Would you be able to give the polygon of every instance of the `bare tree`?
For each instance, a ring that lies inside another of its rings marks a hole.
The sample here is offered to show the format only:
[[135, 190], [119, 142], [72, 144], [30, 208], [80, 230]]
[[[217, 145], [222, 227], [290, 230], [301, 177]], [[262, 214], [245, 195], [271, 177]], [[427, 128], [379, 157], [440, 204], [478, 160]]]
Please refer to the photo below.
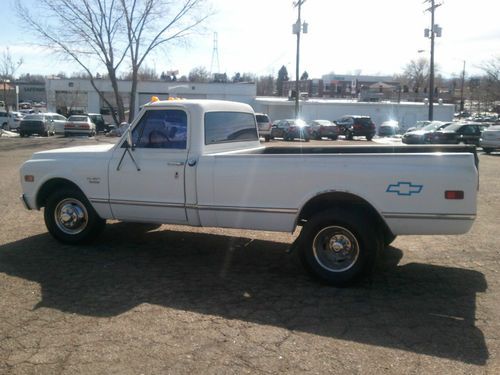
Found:
[[[133, 119], [139, 71], [149, 53], [171, 41], [186, 38], [208, 15], [203, 12], [202, 5], [207, 0], [180, 0], [176, 2], [169, 0], [39, 0], [33, 4], [29, 8], [23, 4], [23, 0], [16, 0], [18, 14], [22, 21], [38, 35], [42, 45], [76, 62], [88, 74], [91, 84], [102, 100], [110, 108], [114, 108], [96, 84], [95, 66], [104, 66], [107, 72], [107, 76], [111, 83], [116, 104], [117, 117], [112, 110], [115, 122], [125, 121], [125, 108], [118, 86], [118, 75], [123, 63], [129, 63], [132, 71], [132, 86], [129, 105], [130, 111], [129, 120]], [[45, 14], [38, 18], [37, 14]]]
[[492, 102], [500, 100], [500, 55], [482, 64], [480, 68], [484, 71], [485, 75], [482, 81], [482, 86], [485, 92], [484, 93], [487, 98]]
[[8, 113], [9, 107], [7, 101], [6, 85], [8, 80], [13, 80], [16, 72], [23, 63], [23, 59], [21, 58], [17, 61], [14, 60], [10, 52], [10, 49], [7, 47], [3, 52], [0, 61], [0, 79], [2, 80], [3, 88], [3, 100]]
[[415, 90], [419, 90], [427, 86], [427, 82], [429, 77], [429, 64], [428, 60], [424, 58], [421, 58], [417, 60], [412, 60], [407, 64], [405, 68], [402, 76], [404, 83]]
[[183, 40], [188, 36], [211, 15], [210, 10], [206, 10], [206, 0], [180, 0], [176, 2], [157, 0], [120, 0], [125, 15], [132, 76], [132, 84], [129, 109], [129, 120], [133, 119], [134, 115], [138, 76], [142, 65], [149, 54], [158, 48], [166, 45], [170, 42]]

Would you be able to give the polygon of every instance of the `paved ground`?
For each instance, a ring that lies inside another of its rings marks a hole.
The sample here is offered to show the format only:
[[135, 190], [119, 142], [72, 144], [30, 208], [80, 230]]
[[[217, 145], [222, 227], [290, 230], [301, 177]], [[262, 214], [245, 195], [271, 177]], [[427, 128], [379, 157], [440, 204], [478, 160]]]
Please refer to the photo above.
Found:
[[341, 289], [322, 286], [309, 279], [293, 257], [285, 253], [294, 236], [286, 234], [163, 226], [159, 228], [138, 227], [117, 222], [109, 224], [101, 239], [94, 246], [72, 247], [59, 244], [47, 234], [41, 212], [25, 212], [17, 199], [20, 193], [18, 167], [35, 151], [68, 144], [93, 143], [97, 140], [35, 139], [0, 139], [0, 360], [1, 374], [111, 374], [227, 374], [292, 373], [427, 374], [500, 374], [500, 287], [498, 229], [500, 225], [500, 155], [480, 155], [481, 179], [478, 220], [470, 233], [462, 236], [400, 237], [386, 251], [374, 277], [353, 288]]

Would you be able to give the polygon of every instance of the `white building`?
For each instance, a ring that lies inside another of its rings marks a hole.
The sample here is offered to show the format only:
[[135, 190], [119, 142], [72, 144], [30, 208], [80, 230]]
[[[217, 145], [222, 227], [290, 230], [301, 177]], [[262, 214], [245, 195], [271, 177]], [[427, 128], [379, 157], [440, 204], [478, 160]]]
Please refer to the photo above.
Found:
[[[191, 99], [215, 99], [235, 101], [252, 104], [256, 95], [256, 83], [232, 83], [228, 84], [216, 83], [207, 83], [152, 81], [139, 81], [136, 96], [136, 114], [140, 106], [150, 101], [152, 96], [157, 96], [161, 99], [166, 99], [170, 96], [176, 96]], [[47, 110], [53, 112], [59, 111], [64, 112], [71, 110], [78, 110], [90, 113], [98, 113], [110, 109], [100, 97], [87, 79], [46, 79], [47, 105]], [[114, 95], [110, 81], [97, 78], [94, 82], [99, 90], [104, 93], [104, 97], [114, 106], [116, 106]], [[118, 81], [118, 88], [127, 111], [131, 88], [131, 81]]]
[[[300, 108], [301, 118], [307, 121], [317, 119], [337, 120], [344, 115], [363, 115], [370, 116], [377, 126], [385, 121], [392, 120], [399, 121], [402, 130], [414, 125], [417, 120], [428, 120], [428, 106], [426, 103], [410, 102], [403, 102], [399, 103], [389, 102], [358, 102], [354, 100], [314, 99], [300, 101]], [[256, 97], [254, 107], [256, 111], [266, 113], [270, 116], [272, 120], [288, 118], [293, 118], [295, 111], [295, 102], [286, 98], [266, 97]], [[444, 104], [434, 103], [434, 120], [449, 121], [453, 120], [454, 110], [454, 104]]]
[[[295, 103], [286, 98], [272, 97], [256, 97], [256, 83], [195, 83], [191, 82], [139, 81], [136, 96], [136, 114], [140, 106], [150, 101], [152, 96], [157, 96], [161, 99], [166, 99], [170, 96], [197, 99], [214, 99], [236, 101], [252, 105], [256, 112], [265, 112], [274, 120], [294, 117]], [[305, 120], [322, 119], [335, 120], [344, 115], [369, 115], [377, 125], [388, 120], [398, 120], [403, 129], [414, 125], [416, 121], [428, 119], [428, 107], [425, 103], [409, 102], [394, 103], [390, 102], [358, 102], [353, 100], [319, 99], [314, 98], [300, 102], [301, 117]], [[59, 111], [64, 113], [69, 110], [93, 113], [106, 113], [107, 106], [94, 89], [88, 79], [47, 79], [46, 83], [47, 101], [47, 110], [53, 112]], [[454, 106], [450, 104], [444, 104], [434, 103], [434, 120], [451, 121], [454, 113]], [[106, 99], [114, 106], [116, 105], [110, 81], [97, 79], [95, 83], [99, 90], [103, 92]], [[118, 84], [125, 106], [128, 107], [129, 95], [131, 87], [131, 81], [119, 81]]]

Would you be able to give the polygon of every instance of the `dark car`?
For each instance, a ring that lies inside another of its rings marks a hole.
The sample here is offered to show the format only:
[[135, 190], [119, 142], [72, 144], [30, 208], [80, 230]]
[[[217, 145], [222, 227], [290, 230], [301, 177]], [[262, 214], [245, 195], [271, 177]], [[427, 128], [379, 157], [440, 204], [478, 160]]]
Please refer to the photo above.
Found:
[[376, 127], [375, 125], [369, 116], [347, 115], [349, 116], [344, 116], [338, 120], [334, 121], [338, 126], [341, 134], [345, 135], [347, 139], [352, 140], [354, 136], [364, 136], [369, 141], [372, 139], [376, 132]]
[[334, 123], [328, 120], [314, 120], [309, 122], [310, 130], [311, 134], [311, 138], [319, 140], [323, 137], [329, 138], [332, 140], [336, 140], [339, 134], [339, 130], [338, 126]]
[[43, 136], [55, 135], [55, 127], [54, 122], [52, 116], [41, 113], [39, 114], [31, 114], [27, 115], [21, 120], [19, 128], [19, 133], [21, 137], [28, 136], [36, 134]]
[[310, 128], [308, 124], [304, 121], [300, 119], [286, 119], [275, 121], [272, 126], [270, 137], [271, 139], [278, 138], [282, 138], [286, 141], [292, 141], [296, 138], [300, 139], [304, 139], [306, 141], [310, 141]]
[[106, 124], [104, 118], [101, 114], [95, 113], [90, 113], [86, 114], [96, 126], [96, 129], [97, 133], [102, 132], [106, 133], [106, 132], [110, 131], [109, 124]]
[[440, 130], [452, 124], [451, 122], [433, 121], [428, 125], [419, 130], [409, 131], [404, 134], [402, 138], [402, 142], [406, 144], [422, 144], [431, 143], [431, 139], [432, 135], [435, 131]]
[[481, 123], [475, 123], [469, 122], [467, 123], [454, 123], [441, 130], [434, 132], [431, 137], [431, 143], [440, 144], [460, 144], [458, 143], [472, 144], [479, 146], [481, 136], [482, 132], [488, 126]]

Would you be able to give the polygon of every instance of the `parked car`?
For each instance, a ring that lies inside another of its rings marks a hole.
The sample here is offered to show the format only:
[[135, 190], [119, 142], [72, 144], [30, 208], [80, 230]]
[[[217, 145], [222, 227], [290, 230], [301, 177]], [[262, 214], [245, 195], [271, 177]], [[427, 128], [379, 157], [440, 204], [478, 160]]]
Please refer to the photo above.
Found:
[[292, 141], [296, 138], [300, 139], [304, 139], [306, 141], [310, 141], [310, 128], [308, 124], [304, 121], [300, 119], [287, 119], [283, 120], [279, 120], [273, 123], [271, 130], [270, 139], [278, 138], [282, 138], [286, 141]]
[[451, 122], [433, 121], [431, 123], [424, 127], [419, 130], [412, 131], [408, 131], [404, 134], [402, 138], [402, 142], [406, 144], [422, 144], [431, 143], [431, 138], [432, 134], [436, 131], [444, 128], [452, 123]]
[[19, 128], [21, 120], [22, 120], [23, 116], [20, 112], [12, 112], [14, 111], [6, 112], [0, 111], [0, 127], [5, 130], [16, 130]]
[[43, 113], [37, 114], [28, 114], [21, 120], [19, 128], [19, 133], [21, 137], [28, 136], [36, 134], [43, 136], [55, 135], [55, 131], [54, 122], [52, 119], [52, 117]]
[[378, 135], [381, 137], [392, 136], [394, 136], [400, 133], [400, 130], [398, 121], [390, 120], [391, 121], [386, 121], [381, 124], [378, 131]]
[[339, 133], [339, 129], [337, 125], [331, 121], [327, 120], [313, 120], [309, 122], [311, 138], [319, 140], [323, 137], [326, 137], [332, 140], [337, 140]]
[[118, 127], [113, 127], [110, 131], [105, 134], [106, 137], [121, 137], [129, 127], [131, 125], [130, 124], [126, 122], [122, 122]]
[[270, 139], [272, 123], [268, 115], [267, 114], [259, 113], [255, 113], [259, 134], [260, 136], [264, 138], [267, 143]]
[[349, 116], [344, 116], [338, 120], [334, 121], [338, 126], [341, 134], [345, 135], [347, 139], [352, 140], [354, 136], [364, 136], [369, 141], [372, 139], [376, 132], [376, 127], [375, 125], [369, 116], [347, 115]]
[[55, 133], [56, 134], [58, 134], [63, 135], [65, 130], [64, 129], [67, 119], [66, 117], [60, 114], [56, 113], [45, 113], [45, 115], [50, 116], [54, 123]]
[[480, 140], [480, 146], [484, 149], [482, 150], [488, 154], [495, 150], [500, 150], [500, 125], [493, 125], [483, 130]]
[[68, 119], [64, 127], [64, 136], [75, 135], [85, 135], [92, 136], [96, 135], [96, 126], [91, 120], [89, 116], [85, 115], [71, 115]]
[[442, 129], [435, 131], [431, 136], [431, 143], [440, 144], [460, 144], [458, 143], [473, 144], [479, 147], [479, 141], [482, 132], [487, 126], [482, 123], [475, 123], [469, 122], [465, 123], [461, 122], [456, 122]]

